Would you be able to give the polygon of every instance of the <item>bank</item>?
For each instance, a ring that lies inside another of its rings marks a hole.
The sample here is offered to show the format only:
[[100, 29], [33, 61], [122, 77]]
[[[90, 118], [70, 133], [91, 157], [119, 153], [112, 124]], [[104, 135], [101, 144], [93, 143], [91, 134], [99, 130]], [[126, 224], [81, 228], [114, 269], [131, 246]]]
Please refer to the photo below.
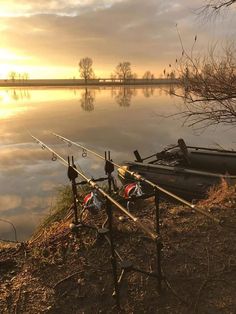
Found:
[[[114, 307], [113, 288], [113, 280], [110, 259], [110, 247], [104, 239], [97, 236], [96, 232], [91, 228], [81, 228], [77, 238], [71, 231], [69, 227], [73, 214], [69, 189], [60, 194], [56, 207], [52, 215], [48, 217], [28, 242], [16, 244], [1, 243], [0, 258], [0, 303], [1, 313], [47, 313], [56, 314], [93, 313], [115, 313], [120, 312]], [[121, 303], [122, 313], [223, 313], [233, 313], [236, 307], [236, 252], [235, 229], [222, 227], [183, 206], [165, 201], [161, 201], [161, 231], [163, 246], [163, 290], [161, 295], [158, 294], [156, 278], [148, 277], [143, 274], [131, 271], [126, 274], [121, 286]], [[126, 220], [120, 218], [120, 213], [115, 213], [114, 227], [116, 248], [126, 261], [132, 261], [135, 267], [152, 271], [156, 270], [155, 245], [135, 225]], [[225, 217], [232, 226], [235, 222], [235, 208], [236, 202], [235, 187], [228, 187], [226, 183], [222, 182], [221, 186], [212, 190], [208, 198], [198, 204], [203, 209], [210, 212], [218, 218]], [[135, 210], [135, 214], [144, 222], [152, 222], [154, 215], [154, 207], [153, 200], [141, 202]], [[83, 221], [88, 225], [101, 225], [105, 218], [105, 211], [97, 213], [87, 213]]]
[[148, 80], [140, 79], [128, 79], [124, 81], [119, 79], [113, 79], [100, 78], [96, 79], [91, 79], [86, 81], [82, 79], [39, 79], [17, 80], [19, 79], [11, 80], [6, 79], [4, 80], [0, 80], [0, 87], [22, 87], [26, 88], [31, 87], [73, 87], [80, 86], [84, 87], [89, 86], [128, 86], [132, 85], [143, 86], [152, 86], [170, 84], [177, 84], [179, 80], [175, 79], [152, 79]]

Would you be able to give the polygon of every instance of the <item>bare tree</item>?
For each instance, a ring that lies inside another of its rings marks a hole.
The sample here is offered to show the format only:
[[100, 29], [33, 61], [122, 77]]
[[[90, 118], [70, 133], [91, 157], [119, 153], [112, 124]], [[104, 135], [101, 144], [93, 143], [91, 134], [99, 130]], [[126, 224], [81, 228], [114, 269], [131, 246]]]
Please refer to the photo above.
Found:
[[236, 58], [235, 49], [233, 45], [225, 47], [223, 54], [219, 57], [216, 57], [215, 48], [210, 50], [208, 56], [194, 58], [183, 50], [182, 57], [180, 60], [178, 69], [180, 86], [182, 86], [182, 93], [177, 95], [178, 96], [183, 98], [186, 106], [183, 112], [187, 122], [191, 126], [202, 123], [206, 126], [222, 123], [225, 124], [236, 125]]
[[132, 72], [131, 76], [129, 78], [134, 80], [138, 79], [138, 74], [134, 72]]
[[146, 71], [143, 76], [143, 79], [148, 80], [154, 79], [154, 74], [151, 73], [151, 71]]
[[116, 74], [115, 73], [112, 73], [110, 74], [110, 78], [113, 82], [116, 78]]
[[91, 58], [87, 57], [84, 58], [82, 58], [79, 63], [79, 68], [80, 76], [85, 80], [85, 84], [87, 84], [87, 80], [93, 78], [94, 74], [93, 67], [92, 69], [93, 61]]
[[125, 82], [125, 80], [132, 78], [132, 76], [131, 63], [126, 61], [124, 62], [120, 62], [116, 67], [115, 74], [116, 72], [117, 77], [121, 79]]
[[16, 78], [17, 74], [17, 73], [13, 71], [9, 73], [9, 78], [14, 82]]
[[23, 72], [23, 80], [27, 81], [29, 79], [29, 75], [26, 71], [24, 74]]
[[209, 14], [216, 14], [220, 12], [222, 10], [228, 8], [234, 4], [235, 2], [236, 4], [236, 0], [207, 0], [205, 5], [203, 5], [200, 9], [200, 13], [204, 13], [208, 15]]
[[169, 75], [169, 76], [171, 80], [175, 80], [176, 78], [176, 74], [174, 70], [170, 72]]

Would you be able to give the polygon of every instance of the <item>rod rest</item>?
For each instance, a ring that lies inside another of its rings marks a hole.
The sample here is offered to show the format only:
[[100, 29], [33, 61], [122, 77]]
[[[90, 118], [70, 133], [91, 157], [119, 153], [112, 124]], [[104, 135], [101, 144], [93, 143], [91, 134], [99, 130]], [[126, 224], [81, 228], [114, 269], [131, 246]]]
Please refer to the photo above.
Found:
[[[100, 177], [102, 178], [92, 179], [94, 178], [90, 179], [94, 182], [101, 182], [109, 179], [107, 178], [109, 177]], [[88, 184], [88, 182], [84, 180], [83, 181], [77, 182], [76, 185], [84, 185]]]

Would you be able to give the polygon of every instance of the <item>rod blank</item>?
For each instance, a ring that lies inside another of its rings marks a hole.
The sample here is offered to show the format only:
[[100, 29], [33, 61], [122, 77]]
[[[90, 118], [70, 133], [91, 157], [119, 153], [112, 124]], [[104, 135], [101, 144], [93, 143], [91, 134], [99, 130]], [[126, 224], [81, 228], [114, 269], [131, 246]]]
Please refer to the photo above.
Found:
[[[91, 179], [89, 179], [82, 173], [77, 169], [73, 167], [73, 168], [87, 183], [98, 191], [108, 200], [124, 214], [130, 218], [137, 226], [147, 234], [154, 240], [158, 240], [159, 236], [155, 233], [150, 230], [149, 227], [145, 226], [138, 218], [133, 215], [125, 208], [115, 200], [101, 188]], [[41, 145], [42, 148], [46, 149], [55, 155], [64, 166], [68, 167], [68, 165], [67, 161], [52, 149], [44, 143], [34, 136], [30, 134], [30, 135], [37, 143]]]
[[[174, 194], [163, 188], [157, 184], [153, 183], [153, 182], [146, 179], [137, 173], [131, 171], [127, 169], [122, 169], [126, 172], [136, 179], [136, 180], [144, 182], [150, 186], [154, 188], [156, 188], [163, 193], [184, 204], [199, 213], [207, 217], [217, 223], [221, 225], [222, 225], [222, 220], [219, 219], [210, 214], [203, 210], [197, 207], [193, 204], [178, 196]], [[55, 136], [68, 144], [74, 145], [83, 149], [91, 153], [99, 158], [103, 160], [105, 160], [105, 158], [97, 153], [87, 148], [82, 145], [68, 139], [56, 133], [51, 133]], [[121, 168], [121, 166], [112, 161], [110, 161], [115, 167], [120, 168]]]

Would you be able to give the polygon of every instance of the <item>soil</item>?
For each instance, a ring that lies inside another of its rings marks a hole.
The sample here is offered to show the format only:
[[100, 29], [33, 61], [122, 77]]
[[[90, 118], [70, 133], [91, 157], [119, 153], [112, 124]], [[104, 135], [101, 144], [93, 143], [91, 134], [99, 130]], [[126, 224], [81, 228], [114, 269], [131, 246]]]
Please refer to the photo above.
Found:
[[[161, 262], [162, 272], [162, 290], [158, 292], [158, 281], [156, 277], [143, 274], [130, 269], [124, 275], [120, 285], [120, 310], [116, 305], [115, 299], [112, 295], [114, 289], [109, 245], [105, 238], [93, 229], [85, 227], [80, 228], [77, 237], [69, 227], [71, 214], [65, 219], [49, 226], [41, 231], [29, 241], [17, 244], [2, 243], [0, 247], [0, 314], [30, 313], [66, 314], [87, 313], [145, 313], [178, 314], [182, 313], [217, 314], [231, 314], [236, 313], [236, 209], [236, 199], [235, 188], [228, 189], [222, 185], [220, 189], [213, 191], [208, 199], [197, 204], [204, 210], [219, 218], [225, 217], [227, 224], [222, 227], [204, 216], [186, 207], [164, 201], [160, 203], [161, 213], [161, 241], [163, 245]], [[114, 242], [117, 250], [124, 261], [132, 263], [133, 268], [140, 269], [155, 275], [157, 270], [156, 243], [145, 234], [133, 223], [114, 210]], [[154, 228], [155, 209], [153, 199], [140, 202], [131, 213], [139, 218], [143, 223]], [[105, 211], [87, 213], [84, 222], [89, 225], [101, 227], [106, 217]], [[118, 258], [118, 275], [122, 271]]]

